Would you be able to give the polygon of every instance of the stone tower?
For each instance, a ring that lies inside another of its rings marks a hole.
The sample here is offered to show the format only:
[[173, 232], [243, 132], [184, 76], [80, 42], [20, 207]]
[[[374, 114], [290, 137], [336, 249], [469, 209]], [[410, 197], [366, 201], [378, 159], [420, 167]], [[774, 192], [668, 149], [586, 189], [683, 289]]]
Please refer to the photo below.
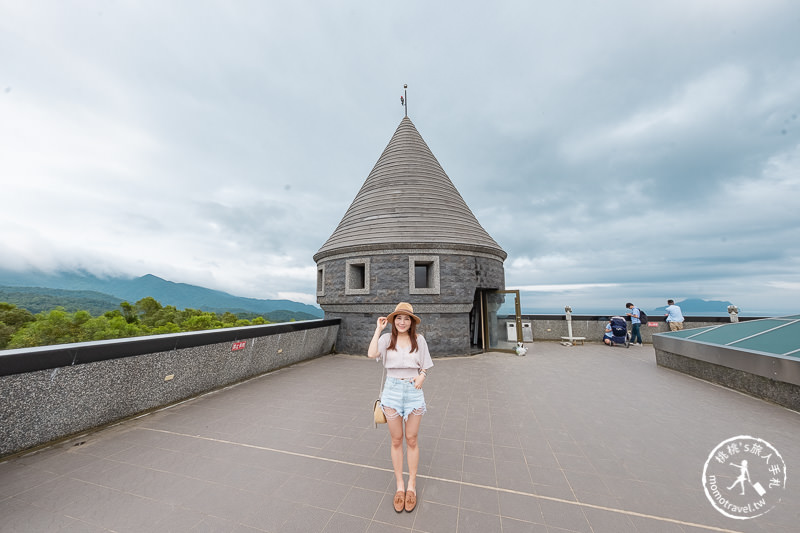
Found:
[[504, 290], [504, 261], [507, 255], [479, 223], [422, 138], [409, 118], [405, 116], [335, 231], [314, 256], [317, 267], [317, 301], [325, 313], [325, 318], [342, 318], [335, 350], [340, 353], [364, 354], [373, 335], [377, 317], [389, 314], [400, 300], [410, 302], [422, 320], [419, 331], [425, 336], [433, 356], [466, 354], [473, 351], [480, 319], [477, 310], [480, 290]]

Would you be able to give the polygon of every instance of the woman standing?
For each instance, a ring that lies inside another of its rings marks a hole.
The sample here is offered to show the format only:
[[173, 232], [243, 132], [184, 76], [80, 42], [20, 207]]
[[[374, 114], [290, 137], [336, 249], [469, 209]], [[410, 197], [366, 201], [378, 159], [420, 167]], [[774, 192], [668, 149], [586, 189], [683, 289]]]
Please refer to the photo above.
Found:
[[[368, 357], [381, 359], [387, 371], [387, 376], [381, 397], [381, 405], [386, 417], [391, 439], [391, 456], [397, 487], [393, 502], [395, 511], [412, 511], [416, 505], [416, 478], [419, 461], [418, 435], [421, 419], [426, 410], [422, 386], [427, 376], [427, 370], [433, 366], [427, 344], [423, 336], [416, 333], [416, 326], [422, 321], [414, 313], [410, 303], [400, 302], [389, 316], [378, 318], [374, 335], [369, 346]], [[409, 476], [407, 489], [403, 479], [403, 437], [405, 433]], [[381, 334], [387, 324], [391, 324], [391, 333]]]

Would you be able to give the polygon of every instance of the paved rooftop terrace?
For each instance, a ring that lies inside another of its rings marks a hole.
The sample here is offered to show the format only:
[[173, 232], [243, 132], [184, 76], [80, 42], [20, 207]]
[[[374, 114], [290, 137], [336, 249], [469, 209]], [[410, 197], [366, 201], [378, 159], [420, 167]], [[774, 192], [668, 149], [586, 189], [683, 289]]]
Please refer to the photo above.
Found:
[[[626, 533], [731, 531], [789, 533], [800, 529], [800, 414], [657, 366], [652, 347], [611, 348], [598, 344], [569, 347], [554, 343], [534, 343], [526, 357], [496, 353], [437, 360], [424, 386], [429, 408], [422, 423], [419, 503], [415, 512], [396, 514], [391, 506], [394, 486], [386, 427], [373, 428], [370, 409], [379, 387], [380, 366], [362, 356], [332, 355], [284, 369], [0, 464], [0, 531], [6, 532], [381, 532]], [[762, 516], [745, 521], [725, 517], [712, 507], [702, 488], [703, 465], [719, 443], [738, 434], [764, 438], [781, 453], [789, 475], [779, 504]]]

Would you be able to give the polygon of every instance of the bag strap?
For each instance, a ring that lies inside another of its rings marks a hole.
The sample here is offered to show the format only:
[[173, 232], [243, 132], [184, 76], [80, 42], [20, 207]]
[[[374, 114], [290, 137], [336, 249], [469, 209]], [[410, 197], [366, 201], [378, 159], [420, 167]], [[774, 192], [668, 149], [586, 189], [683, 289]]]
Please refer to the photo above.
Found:
[[382, 396], [382, 391], [385, 383], [385, 379], [384, 376], [386, 372], [386, 368], [384, 364], [383, 358], [381, 357], [380, 361], [382, 368], [382, 372], [380, 384], [380, 391], [378, 397], [379, 400]]

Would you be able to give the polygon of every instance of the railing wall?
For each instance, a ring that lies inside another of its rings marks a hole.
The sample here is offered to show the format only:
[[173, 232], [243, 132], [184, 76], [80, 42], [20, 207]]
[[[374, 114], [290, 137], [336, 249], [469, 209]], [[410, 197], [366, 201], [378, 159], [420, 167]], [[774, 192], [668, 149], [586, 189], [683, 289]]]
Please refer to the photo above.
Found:
[[15, 453], [173, 403], [302, 361], [333, 352], [339, 326], [339, 319], [298, 322], [62, 345], [0, 352], [0, 457]]
[[[563, 337], [568, 336], [568, 328], [565, 315], [522, 315], [523, 322], [530, 322], [534, 341], [561, 341]], [[585, 337], [586, 342], [602, 342], [606, 323], [610, 315], [572, 315], [572, 337]], [[664, 320], [663, 316], [656, 317], [652, 316], [649, 321], [653, 326], [643, 324], [640, 329], [644, 344], [652, 343], [653, 335], [670, 331], [668, 325]], [[730, 323], [730, 317], [685, 317], [684, 327], [688, 329]], [[754, 320], [759, 318], [753, 317], [739, 317], [740, 321]], [[630, 321], [627, 326], [630, 332]]]

